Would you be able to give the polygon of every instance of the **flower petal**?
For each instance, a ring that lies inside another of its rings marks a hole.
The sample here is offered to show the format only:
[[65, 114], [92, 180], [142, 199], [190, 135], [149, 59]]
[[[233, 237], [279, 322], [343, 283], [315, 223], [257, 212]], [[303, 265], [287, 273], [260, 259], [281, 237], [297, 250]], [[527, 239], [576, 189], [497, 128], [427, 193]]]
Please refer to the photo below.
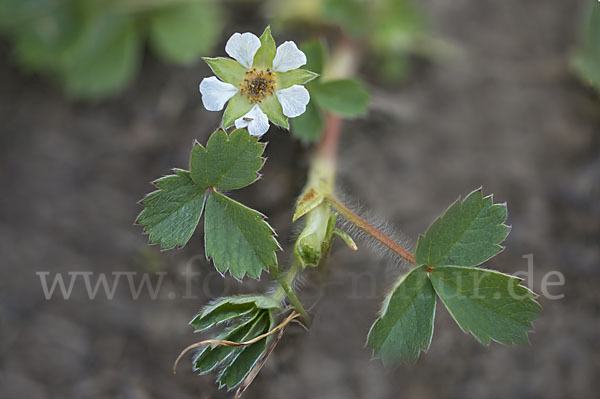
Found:
[[254, 57], [261, 45], [260, 39], [255, 35], [248, 32], [242, 34], [235, 32], [230, 38], [226, 44], [225, 49], [228, 55], [237, 60], [240, 64], [249, 69], [252, 67]]
[[306, 111], [306, 107], [310, 100], [310, 96], [308, 91], [304, 86], [298, 85], [294, 85], [290, 87], [276, 92], [277, 97], [282, 107], [284, 115], [291, 118], [296, 117], [302, 114]]
[[286, 72], [299, 67], [307, 63], [306, 55], [300, 50], [298, 48], [294, 42], [290, 41], [286, 41], [280, 45], [277, 49], [275, 57], [273, 61], [273, 70], [277, 72]]
[[255, 136], [261, 136], [267, 132], [269, 128], [269, 121], [267, 115], [262, 111], [258, 105], [254, 105], [252, 109], [246, 114], [242, 117], [236, 120], [235, 123], [236, 128], [247, 128], [250, 135]]
[[202, 94], [202, 101], [205, 108], [210, 111], [218, 111], [222, 110], [226, 102], [234, 96], [239, 91], [234, 85], [223, 82], [215, 77], [213, 76], [208, 78], [203, 79], [199, 86], [200, 93]]

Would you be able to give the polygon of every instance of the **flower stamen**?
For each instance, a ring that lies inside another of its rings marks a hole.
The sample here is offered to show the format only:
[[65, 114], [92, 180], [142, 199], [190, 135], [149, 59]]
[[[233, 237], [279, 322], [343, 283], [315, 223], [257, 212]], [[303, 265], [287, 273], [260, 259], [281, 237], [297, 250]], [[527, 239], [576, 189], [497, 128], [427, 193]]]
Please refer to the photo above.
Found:
[[246, 71], [245, 79], [239, 85], [241, 94], [247, 97], [250, 102], [254, 104], [259, 103], [268, 96], [273, 95], [277, 84], [274, 79], [277, 74], [268, 68], [265, 70], [258, 70], [254, 68], [251, 70]]

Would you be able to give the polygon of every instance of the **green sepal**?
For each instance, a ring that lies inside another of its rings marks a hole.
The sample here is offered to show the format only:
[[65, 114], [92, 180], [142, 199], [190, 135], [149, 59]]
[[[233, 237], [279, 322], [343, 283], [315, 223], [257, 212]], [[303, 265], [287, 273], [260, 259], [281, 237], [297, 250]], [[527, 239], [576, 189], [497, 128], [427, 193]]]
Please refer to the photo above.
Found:
[[489, 344], [492, 340], [504, 344], [524, 344], [528, 342], [527, 334], [533, 327], [532, 322], [540, 315], [541, 307], [535, 300], [535, 294], [525, 287], [521, 286], [518, 278], [495, 271], [471, 267], [447, 266], [438, 266], [430, 270], [430, 279], [437, 294], [462, 330], [470, 332], [481, 344]]
[[235, 277], [240, 279], [247, 275], [254, 278], [258, 278], [262, 271], [277, 265], [277, 257], [275, 251], [281, 249], [274, 236], [274, 232], [265, 220], [264, 215], [233, 200], [216, 191], [211, 191], [206, 201], [205, 228], [205, 250], [206, 256], [212, 259], [215, 266], [219, 272], [224, 273], [228, 271]]
[[294, 222], [298, 219], [306, 214], [311, 211], [318, 206], [325, 200], [324, 196], [313, 188], [309, 188], [303, 192], [297, 201], [295, 210], [292, 221]]
[[216, 76], [220, 77], [225, 82], [233, 85], [238, 88], [240, 84], [244, 80], [246, 72], [246, 68], [233, 59], [218, 57], [215, 58], [203, 57], [203, 59], [208, 65]]
[[427, 270], [425, 265], [414, 269], [402, 277], [384, 301], [383, 308], [380, 316], [371, 327], [367, 340], [367, 346], [372, 349], [374, 357], [381, 358], [385, 366], [396, 366], [400, 364], [414, 364], [418, 358], [421, 351], [427, 351], [430, 345], [433, 333], [433, 324], [436, 305], [434, 289], [427, 275]]
[[231, 98], [228, 103], [222, 118], [222, 127], [226, 129], [234, 125], [236, 120], [242, 117], [252, 109], [253, 105], [245, 96], [238, 93]]
[[507, 216], [506, 204], [493, 204], [492, 196], [483, 197], [481, 190], [475, 190], [462, 201], [460, 199], [450, 206], [447, 211], [430, 226], [424, 236], [420, 236], [417, 244], [416, 255], [416, 261], [418, 265], [439, 266], [459, 265], [464, 266], [476, 266], [481, 264], [499, 253], [504, 248], [499, 245], [506, 237], [511, 229], [504, 222]]
[[219, 129], [210, 136], [205, 148], [197, 142], [193, 145], [190, 161], [190, 169], [191, 177], [195, 183], [202, 187], [215, 187], [224, 191], [239, 189], [249, 185], [256, 181], [260, 176], [259, 171], [265, 162], [261, 156], [265, 147], [257, 138], [250, 135], [246, 129], [236, 129], [228, 135], [224, 130]]
[[360, 116], [366, 113], [370, 100], [369, 94], [364, 87], [362, 83], [357, 80], [351, 79], [339, 79], [322, 82], [313, 86], [311, 92], [312, 98], [322, 107], [341, 116], [352, 117]]
[[273, 63], [276, 53], [276, 45], [274, 40], [272, 36], [270, 26], [267, 27], [260, 38], [261, 43], [260, 47], [255, 55], [253, 62], [253, 67], [260, 68], [272, 68]]
[[295, 69], [285, 72], [277, 72], [275, 79], [277, 84], [276, 89], [280, 90], [288, 88], [294, 85], [303, 85], [310, 82], [320, 76], [316, 73], [305, 69]]
[[275, 95], [267, 96], [260, 104], [260, 109], [266, 114], [268, 118], [272, 123], [285, 129], [289, 129], [289, 124], [288, 119], [283, 113], [282, 107], [279, 101]]
[[201, 187], [194, 183], [189, 172], [176, 168], [175, 175], [164, 176], [153, 183], [160, 189], [153, 192], [140, 201], [144, 208], [138, 216], [136, 222], [144, 227], [144, 231], [149, 235], [149, 241], [154, 244], [160, 244], [163, 249], [171, 249], [177, 246], [182, 247], [188, 242], [197, 226], [203, 211], [205, 200], [205, 188]]

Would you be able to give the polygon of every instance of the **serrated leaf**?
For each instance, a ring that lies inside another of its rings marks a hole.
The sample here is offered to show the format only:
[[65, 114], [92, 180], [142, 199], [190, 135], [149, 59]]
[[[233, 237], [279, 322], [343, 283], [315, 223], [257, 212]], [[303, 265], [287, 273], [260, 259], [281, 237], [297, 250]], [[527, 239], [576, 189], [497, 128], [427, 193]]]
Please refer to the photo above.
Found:
[[190, 239], [201, 217], [205, 200], [205, 189], [195, 184], [191, 178], [189, 172], [182, 170], [175, 170], [176, 174], [164, 177], [154, 182], [159, 189], [146, 196], [140, 203], [146, 208], [139, 214], [136, 222], [144, 227], [144, 231], [149, 234], [149, 242], [161, 245], [163, 249], [170, 249], [176, 246], [184, 246]]
[[359, 81], [352, 79], [339, 79], [322, 82], [312, 88], [311, 94], [314, 99], [319, 105], [328, 110], [342, 116], [353, 117], [363, 115], [367, 110], [370, 100], [370, 96], [363, 86]]
[[367, 346], [373, 349], [375, 357], [380, 357], [386, 366], [395, 366], [402, 363], [415, 364], [421, 351], [426, 351], [429, 347], [433, 333], [433, 321], [435, 313], [435, 293], [427, 274], [425, 265], [412, 270], [401, 279], [385, 300], [381, 315], [372, 326], [367, 339]]
[[277, 90], [280, 90], [291, 87], [293, 85], [303, 85], [310, 82], [315, 79], [319, 76], [318, 74], [308, 70], [304, 69], [295, 69], [285, 72], [278, 72], [275, 79], [277, 83]]
[[[227, 364], [218, 378], [219, 383], [229, 389], [232, 389], [238, 386], [245, 378], [264, 352], [265, 351], [268, 338], [265, 338], [251, 345], [241, 348], [238, 353], [234, 355], [228, 365]], [[262, 331], [257, 330], [262, 326], [257, 326], [256, 336], [266, 333], [273, 327], [273, 318], [269, 317], [268, 322], [264, 323]]]
[[235, 277], [240, 279], [247, 275], [255, 278], [259, 277], [261, 272], [270, 266], [278, 264], [275, 252], [280, 248], [274, 236], [274, 232], [264, 219], [263, 215], [213, 190], [207, 200], [205, 218], [205, 249], [207, 257], [212, 258], [216, 268], [222, 273], [228, 271]]
[[489, 344], [492, 340], [505, 344], [522, 344], [528, 342], [527, 333], [533, 328], [532, 321], [536, 319], [541, 311], [541, 306], [534, 300], [535, 294], [525, 287], [519, 285], [520, 280], [515, 277], [498, 272], [479, 268], [448, 266], [440, 266], [430, 270], [430, 278], [436, 292], [457, 323], [464, 331], [468, 331], [479, 341], [484, 344]]
[[304, 52], [307, 58], [307, 63], [300, 68], [312, 71], [318, 74], [322, 74], [325, 62], [325, 46], [321, 40], [312, 40], [304, 42], [300, 45], [300, 49]]
[[310, 143], [318, 141], [320, 139], [324, 125], [324, 119], [322, 113], [313, 99], [308, 104], [305, 112], [299, 116], [292, 119], [291, 122], [291, 131], [293, 135], [302, 141]]
[[256, 137], [251, 136], [246, 129], [236, 129], [228, 135], [224, 130], [219, 129], [210, 136], [205, 148], [200, 143], [195, 143], [191, 153], [190, 166], [191, 177], [195, 183], [202, 187], [215, 187], [221, 190], [227, 191], [241, 188], [251, 184], [258, 179], [259, 175], [258, 171], [263, 167], [264, 160], [261, 156], [264, 150], [264, 145], [260, 143]]
[[418, 265], [441, 266], [455, 265], [466, 266], [478, 266], [500, 252], [502, 248], [499, 244], [505, 239], [509, 232], [509, 227], [504, 224], [507, 215], [506, 204], [494, 204], [491, 196], [483, 197], [481, 190], [475, 190], [462, 201], [458, 199], [447, 211], [430, 226], [424, 236], [419, 237], [416, 252], [416, 261]]
[[[207, 346], [193, 359], [194, 370], [203, 373], [211, 371], [221, 362], [234, 352], [239, 351], [240, 347], [218, 345], [214, 346]], [[256, 336], [255, 332], [256, 326], [260, 324], [265, 317], [265, 313], [261, 311], [256, 313], [243, 322], [232, 327], [227, 331], [215, 338], [219, 340], [226, 340], [236, 342], [243, 342]]]
[[207, 52], [212, 46], [218, 34], [221, 30], [223, 18], [220, 14], [220, 8], [211, 2], [194, 3], [170, 5], [159, 9], [150, 17], [149, 28], [149, 39], [152, 47], [160, 56], [166, 60], [182, 64], [188, 64], [198, 59], [201, 54]]
[[231, 98], [228, 103], [222, 118], [222, 124], [223, 128], [228, 128], [234, 125], [236, 120], [242, 117], [249, 112], [253, 105], [248, 99], [247, 97], [242, 95], [238, 93]]
[[203, 57], [203, 59], [208, 65], [216, 76], [220, 78], [224, 81], [238, 87], [239, 83], [243, 81], [246, 73], [246, 68], [234, 60], [226, 58], [218, 57], [215, 58]]
[[261, 45], [254, 57], [253, 63], [253, 67], [260, 68], [272, 68], [273, 63], [276, 53], [276, 45], [274, 40], [272, 36], [270, 27], [268, 26], [260, 37]]

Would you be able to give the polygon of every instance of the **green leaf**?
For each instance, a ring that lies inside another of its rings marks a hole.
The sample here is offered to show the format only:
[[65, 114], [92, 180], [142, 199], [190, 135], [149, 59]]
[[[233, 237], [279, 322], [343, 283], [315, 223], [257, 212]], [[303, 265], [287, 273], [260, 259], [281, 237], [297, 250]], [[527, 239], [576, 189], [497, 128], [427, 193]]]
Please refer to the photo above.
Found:
[[319, 75], [315, 73], [308, 70], [302, 69], [295, 69], [285, 72], [280, 72], [276, 73], [277, 90], [281, 90], [290, 87], [294, 85], [303, 85], [317, 78]]
[[600, 91], [600, 51], [595, 51], [588, 49], [580, 49], [575, 52], [571, 58], [570, 63], [572, 69], [584, 83]]
[[229, 135], [223, 130], [219, 129], [210, 136], [205, 148], [197, 142], [193, 146], [190, 162], [190, 170], [191, 176], [195, 183], [202, 187], [215, 187], [224, 191], [239, 189], [255, 182], [260, 176], [258, 172], [264, 164], [264, 160], [261, 156], [264, 150], [264, 145], [260, 143], [256, 137], [250, 136], [246, 129], [236, 129]]
[[259, 295], [240, 295], [221, 298], [204, 307], [200, 313], [194, 317], [190, 323], [196, 330], [196, 332], [199, 332], [223, 322], [239, 317], [247, 316], [248, 313], [256, 311], [258, 309], [276, 309], [280, 308], [280, 304], [271, 297]]
[[313, 87], [311, 93], [314, 100], [321, 106], [326, 109], [342, 116], [353, 117], [363, 115], [367, 110], [369, 103], [369, 95], [363, 86], [359, 81], [351, 79], [340, 79], [327, 81]]
[[489, 344], [491, 340], [505, 344], [522, 344], [528, 342], [527, 333], [533, 328], [532, 321], [537, 318], [541, 311], [540, 305], [534, 300], [535, 294], [519, 284], [520, 280], [515, 277], [494, 271], [477, 268], [450, 266], [446, 267], [442, 266], [430, 270], [430, 277], [436, 292], [460, 327], [465, 331], [469, 332], [479, 341], [484, 344]]
[[288, 119], [283, 113], [282, 107], [279, 101], [275, 95], [266, 97], [260, 104], [260, 109], [266, 114], [268, 118], [272, 123], [285, 129], [289, 129], [289, 124]]
[[[260, 334], [256, 332], [257, 327], [262, 327], [266, 322], [266, 315], [264, 311], [258, 311], [249, 318], [241, 323], [233, 326], [226, 332], [216, 337], [219, 340], [225, 340], [237, 342], [242, 342], [251, 339]], [[198, 371], [204, 373], [211, 371], [221, 362], [234, 352], [238, 352], [240, 347], [221, 346], [218, 345], [214, 346], [207, 346], [193, 359], [194, 371]]]
[[231, 98], [228, 103], [222, 118], [222, 124], [223, 128], [228, 128], [234, 125], [236, 120], [240, 118], [250, 111], [253, 106], [246, 97], [238, 93]]
[[318, 74], [322, 74], [324, 68], [325, 60], [325, 46], [321, 40], [311, 40], [305, 42], [301, 44], [300, 48], [305, 54], [307, 58], [307, 64], [306, 64], [300, 68], [308, 70], [314, 72]]
[[323, 115], [313, 99], [308, 104], [305, 112], [299, 116], [294, 118], [291, 120], [292, 134], [299, 139], [304, 142], [310, 143], [318, 141], [320, 139], [324, 125], [324, 120]]
[[45, 72], [55, 71], [60, 64], [60, 59], [64, 53], [80, 34], [86, 21], [78, 7], [73, 7], [66, 3], [54, 4], [32, 0], [23, 0], [10, 2], [0, 1], [0, 26], [12, 31], [15, 36], [15, 56], [24, 69]]
[[197, 60], [201, 54], [209, 51], [215, 42], [223, 24], [223, 18], [217, 5], [210, 2], [202, 2], [178, 4], [160, 8], [151, 16], [149, 26], [149, 39], [152, 47], [160, 56], [166, 60], [182, 64], [189, 64]]
[[412, 364], [416, 362], [421, 351], [426, 351], [430, 345], [433, 333], [433, 323], [435, 312], [435, 293], [427, 274], [425, 265], [414, 269], [401, 278], [391, 293], [387, 296], [380, 316], [372, 326], [367, 339], [367, 346], [373, 349], [375, 357], [381, 358], [385, 365], [395, 366], [404, 363]]
[[[253, 344], [242, 348], [233, 356], [229, 364], [224, 368], [222, 373], [219, 375], [218, 380], [221, 386], [225, 386], [229, 389], [233, 389], [241, 383], [264, 352], [265, 352], [268, 339], [267, 337]], [[255, 336], [266, 333], [274, 326], [273, 319], [269, 312], [269, 320], [261, 325], [256, 325]]]
[[272, 68], [274, 59], [276, 54], [276, 47], [275, 42], [272, 36], [270, 27], [268, 26], [263, 33], [260, 38], [261, 46], [255, 55], [253, 62], [253, 67], [260, 68]]
[[175, 170], [176, 174], [167, 176], [157, 180], [155, 184], [159, 189], [146, 196], [140, 203], [146, 208], [139, 214], [136, 222], [144, 227], [144, 231], [149, 234], [149, 242], [161, 245], [163, 249], [170, 249], [176, 246], [184, 246], [190, 239], [201, 217], [205, 201], [204, 188], [195, 184], [191, 178], [189, 172], [182, 170]]
[[600, 3], [591, 0], [587, 5], [585, 11], [585, 18], [582, 26], [580, 43], [570, 59], [570, 65], [574, 73], [585, 83], [600, 91]]
[[239, 83], [244, 80], [246, 72], [246, 68], [234, 60], [220, 57], [215, 58], [203, 57], [203, 59], [208, 65], [215, 75], [222, 79], [224, 81], [238, 87]]
[[195, 332], [199, 332], [212, 327], [220, 323], [231, 320], [235, 318], [246, 316], [251, 312], [255, 310], [255, 307], [250, 304], [234, 304], [227, 301], [223, 303], [220, 303], [218, 307], [210, 306], [206, 308], [189, 323], [195, 328]]
[[459, 198], [447, 211], [431, 225], [424, 236], [419, 237], [416, 252], [416, 261], [418, 265], [439, 266], [457, 265], [464, 266], [478, 266], [500, 252], [502, 248], [499, 244], [506, 238], [510, 229], [505, 223], [507, 212], [505, 204], [493, 204], [492, 196], [483, 197], [481, 190], [476, 190], [469, 194], [462, 202]]
[[138, 70], [141, 58], [142, 41], [133, 20], [108, 15], [96, 18], [89, 23], [78, 37], [77, 41], [72, 45], [61, 60], [60, 76], [69, 95], [80, 98], [96, 99], [117, 93], [128, 83], [132, 80]]
[[262, 270], [277, 264], [277, 258], [275, 252], [280, 247], [274, 237], [274, 232], [264, 219], [263, 215], [213, 190], [207, 199], [205, 219], [205, 249], [207, 257], [212, 258], [216, 268], [222, 273], [229, 270], [232, 275], [240, 280], [245, 274], [255, 278], [259, 277]]

